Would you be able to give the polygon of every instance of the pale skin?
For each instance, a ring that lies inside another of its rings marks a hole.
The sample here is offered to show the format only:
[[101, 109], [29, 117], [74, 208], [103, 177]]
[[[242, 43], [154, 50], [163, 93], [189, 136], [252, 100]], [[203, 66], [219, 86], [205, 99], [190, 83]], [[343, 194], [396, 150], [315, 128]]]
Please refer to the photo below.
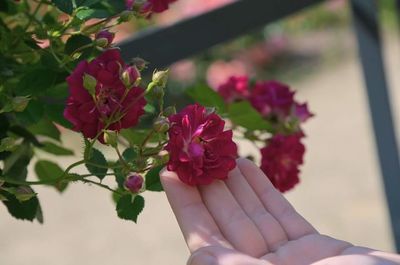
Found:
[[262, 171], [250, 161], [245, 159], [238, 159], [236, 168], [230, 172], [228, 180], [222, 181], [215, 181], [211, 184], [206, 186], [191, 187], [181, 182], [175, 173], [164, 170], [161, 174], [161, 180], [172, 208], [191, 254], [187, 264], [192, 265], [300, 265], [306, 264], [323, 265], [387, 265], [400, 264], [400, 256], [353, 245], [347, 242], [335, 239], [321, 234], [299, 214], [295, 210], [289, 202], [272, 185]]

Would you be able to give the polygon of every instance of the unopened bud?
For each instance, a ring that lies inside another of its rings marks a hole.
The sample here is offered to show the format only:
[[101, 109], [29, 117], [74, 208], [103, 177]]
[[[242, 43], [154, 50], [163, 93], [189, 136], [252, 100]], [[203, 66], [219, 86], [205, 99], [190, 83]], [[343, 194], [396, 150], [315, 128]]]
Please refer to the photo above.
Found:
[[107, 30], [103, 30], [96, 34], [96, 45], [100, 47], [105, 48], [111, 45], [114, 39], [115, 35], [115, 34]]
[[136, 86], [140, 84], [141, 79], [139, 70], [135, 67], [137, 66], [128, 66], [124, 71], [121, 76], [121, 79], [126, 88], [130, 89], [132, 86]]
[[111, 147], [116, 147], [118, 143], [118, 136], [117, 132], [109, 130], [105, 130], [103, 138], [105, 143], [108, 145], [113, 146]]
[[163, 114], [165, 117], [169, 117], [170, 116], [176, 114], [176, 108], [174, 106], [171, 106], [167, 107], [165, 110], [164, 108]]
[[168, 119], [163, 117], [158, 117], [154, 122], [153, 127], [155, 131], [163, 133], [169, 130], [169, 123]]
[[96, 91], [97, 80], [94, 77], [90, 75], [85, 73], [83, 79], [83, 84], [84, 88], [88, 91], [90, 95], [94, 96]]
[[21, 96], [17, 96], [12, 99], [12, 109], [16, 112], [23, 112], [26, 108], [30, 100], [30, 98], [29, 97]]
[[131, 20], [134, 16], [134, 12], [128, 10], [124, 10], [126, 11], [121, 12], [119, 19], [122, 22], [127, 22]]
[[168, 74], [169, 70], [164, 70], [166, 71], [156, 71], [153, 73], [152, 80], [153, 83], [157, 85], [155, 86], [159, 86], [163, 88], [166, 86], [168, 79]]
[[138, 174], [135, 174], [131, 175], [125, 180], [124, 185], [127, 189], [133, 193], [137, 193], [140, 192], [143, 187], [144, 180], [142, 176]]
[[156, 86], [154, 87], [153, 87], [150, 93], [151, 98], [160, 99], [164, 96], [165, 92], [164, 94], [164, 89], [162, 87]]

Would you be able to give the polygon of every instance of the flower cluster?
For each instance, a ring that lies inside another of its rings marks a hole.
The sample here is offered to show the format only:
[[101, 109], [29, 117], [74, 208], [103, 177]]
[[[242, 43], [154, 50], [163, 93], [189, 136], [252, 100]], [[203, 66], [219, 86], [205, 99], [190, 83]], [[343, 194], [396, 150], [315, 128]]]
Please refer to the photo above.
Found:
[[122, 60], [118, 49], [111, 49], [104, 52], [91, 62], [81, 61], [73, 72], [67, 79], [70, 92], [64, 113], [64, 117], [73, 124], [73, 129], [82, 132], [85, 137], [92, 139], [98, 137], [99, 141], [104, 142], [103, 137], [100, 135], [104, 129], [118, 131], [124, 128], [129, 128], [136, 125], [140, 116], [144, 113], [143, 109], [146, 103], [143, 89], [134, 85], [139, 76], [133, 66], [127, 66]]
[[261, 150], [261, 168], [266, 174], [277, 189], [284, 192], [294, 187], [299, 181], [299, 166], [303, 163], [303, 159], [305, 148], [301, 141], [304, 136], [300, 125], [314, 115], [309, 111], [306, 103], [301, 104], [294, 100], [295, 92], [290, 90], [288, 86], [276, 81], [263, 81], [257, 82], [253, 85], [249, 84], [248, 77], [244, 76], [232, 76], [224, 83], [218, 87], [218, 92], [228, 104], [238, 101], [247, 100], [271, 126], [270, 137], [262, 140], [264, 146]]

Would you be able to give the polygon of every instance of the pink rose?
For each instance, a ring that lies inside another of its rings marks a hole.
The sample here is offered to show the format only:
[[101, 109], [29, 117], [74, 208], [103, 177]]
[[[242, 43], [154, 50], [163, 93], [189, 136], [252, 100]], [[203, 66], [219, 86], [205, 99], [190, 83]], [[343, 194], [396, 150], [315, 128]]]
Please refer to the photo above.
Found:
[[165, 149], [169, 152], [170, 158], [167, 166], [168, 170], [176, 172], [181, 181], [190, 185], [202, 185], [209, 184], [215, 179], [226, 179], [229, 171], [233, 169], [236, 165], [237, 149], [236, 145], [232, 140], [232, 130], [224, 131], [224, 122], [216, 113], [208, 113], [204, 107], [197, 104], [193, 104], [186, 107], [178, 113], [169, 117], [170, 124], [171, 126], [168, 133], [170, 139]]
[[261, 153], [262, 157], [261, 166], [262, 171], [266, 174], [275, 187], [282, 192], [292, 189], [299, 181], [299, 174], [300, 172], [299, 167], [303, 162], [303, 158], [305, 151], [305, 147], [300, 141], [303, 136], [300, 132], [296, 134], [287, 136], [279, 134], [274, 136], [268, 141], [267, 146], [261, 149]]
[[[130, 87], [126, 88], [121, 80], [120, 74], [126, 67], [120, 56], [120, 51], [116, 49], [112, 49], [104, 52], [98, 57], [90, 62], [86, 61], [80, 62], [71, 75], [67, 77], [67, 82], [69, 86], [69, 95], [64, 113], [64, 117], [73, 124], [73, 129], [82, 133], [87, 138], [94, 138], [104, 129], [106, 124], [109, 123], [107, 130], [119, 131], [123, 128], [129, 128], [136, 125], [140, 116], [144, 113], [144, 108], [146, 101], [143, 97], [144, 90], [139, 87]], [[85, 75], [90, 75], [95, 81], [95, 88], [92, 96], [84, 86], [83, 82]], [[98, 138], [100, 142], [104, 143], [102, 135]]]
[[226, 103], [231, 103], [238, 100], [242, 100], [247, 99], [250, 93], [249, 92], [249, 81], [247, 76], [231, 76], [225, 83], [221, 84], [218, 88], [218, 92], [224, 99]]

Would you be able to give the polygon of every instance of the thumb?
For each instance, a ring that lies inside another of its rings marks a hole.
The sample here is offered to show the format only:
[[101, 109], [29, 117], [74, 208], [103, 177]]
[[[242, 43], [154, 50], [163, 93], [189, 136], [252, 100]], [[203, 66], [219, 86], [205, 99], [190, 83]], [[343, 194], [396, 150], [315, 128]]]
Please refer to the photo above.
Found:
[[234, 250], [221, 247], [214, 246], [204, 247], [199, 249], [192, 253], [186, 265], [267, 265], [272, 264], [262, 260], [256, 259], [252, 257]]

